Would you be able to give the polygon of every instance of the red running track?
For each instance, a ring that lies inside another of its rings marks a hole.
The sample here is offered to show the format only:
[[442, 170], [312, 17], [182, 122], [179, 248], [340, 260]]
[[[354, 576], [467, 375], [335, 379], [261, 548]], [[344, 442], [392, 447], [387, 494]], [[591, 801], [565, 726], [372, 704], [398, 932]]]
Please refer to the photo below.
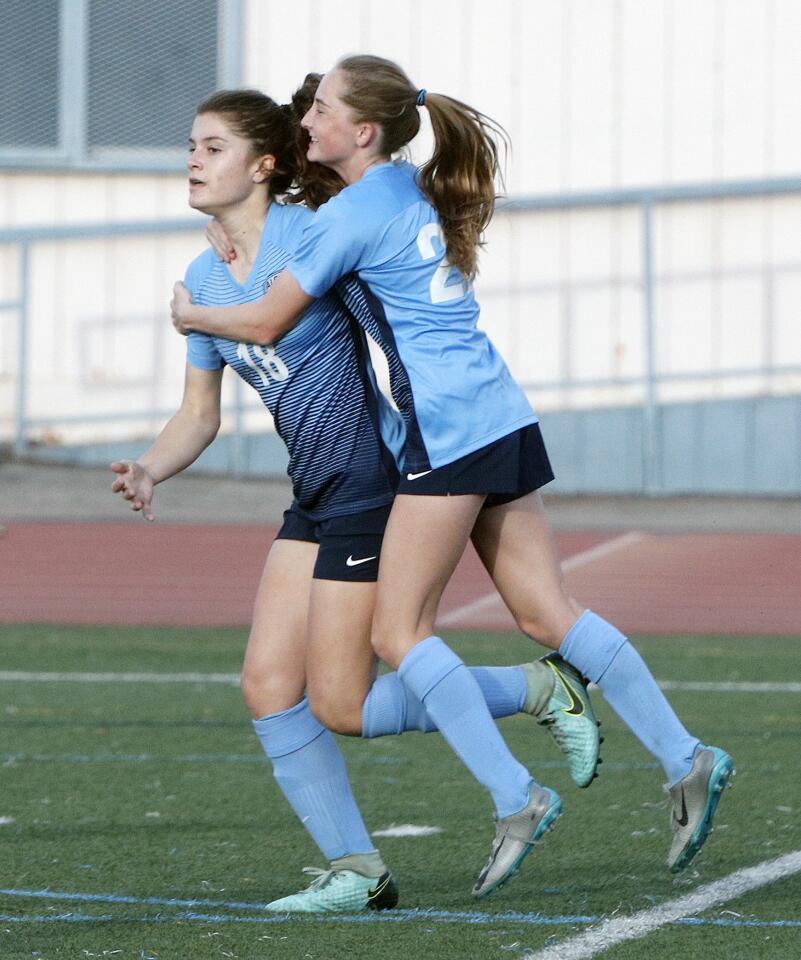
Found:
[[[39, 523], [10, 523], [0, 539], [0, 622], [34, 622], [174, 625], [179, 626], [245, 626], [249, 623], [252, 600], [274, 528], [247, 526], [146, 525]], [[584, 603], [631, 633], [801, 634], [801, 535], [648, 533], [638, 537], [604, 533], [557, 533], [557, 541], [565, 564], [570, 590]], [[473, 551], [468, 551], [445, 594], [441, 610], [443, 627], [497, 630], [515, 628]]]

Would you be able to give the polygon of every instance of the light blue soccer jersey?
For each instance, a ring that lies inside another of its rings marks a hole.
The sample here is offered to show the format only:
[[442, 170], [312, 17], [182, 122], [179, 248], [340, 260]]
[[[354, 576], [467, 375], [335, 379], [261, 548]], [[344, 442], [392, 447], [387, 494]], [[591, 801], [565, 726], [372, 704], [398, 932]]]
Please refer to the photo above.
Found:
[[[313, 520], [358, 512], [386, 504], [393, 499], [395, 462], [380, 439], [378, 401], [370, 388], [368, 355], [363, 333], [335, 294], [315, 300], [293, 329], [271, 346], [247, 344], [193, 332], [187, 338], [187, 361], [200, 369], [215, 370], [226, 364], [255, 389], [270, 412], [289, 453], [288, 471], [298, 505]], [[184, 281], [195, 303], [224, 306], [259, 300], [295, 250], [311, 213], [303, 207], [271, 203], [256, 261], [245, 284], [239, 284], [210, 248], [191, 263]]]
[[378, 164], [321, 207], [312, 218], [287, 269], [311, 296], [321, 296], [346, 274], [354, 273], [360, 283], [338, 291], [367, 332], [378, 342], [387, 357], [392, 394], [407, 426], [407, 440], [402, 469], [415, 473], [445, 465], [538, 419], [488, 336], [476, 326], [480, 312], [470, 284], [447, 262], [439, 216], [417, 186], [415, 166], [403, 161]]

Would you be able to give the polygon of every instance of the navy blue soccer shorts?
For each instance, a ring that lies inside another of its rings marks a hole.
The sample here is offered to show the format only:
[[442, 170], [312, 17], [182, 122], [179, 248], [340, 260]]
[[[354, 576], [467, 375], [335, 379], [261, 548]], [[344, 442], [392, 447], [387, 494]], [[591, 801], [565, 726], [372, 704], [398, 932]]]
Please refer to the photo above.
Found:
[[439, 496], [470, 494], [486, 494], [484, 508], [496, 506], [519, 499], [553, 480], [554, 476], [538, 424], [534, 423], [522, 428], [450, 463], [435, 469], [418, 473], [402, 473], [397, 494]]
[[391, 508], [391, 504], [358, 513], [334, 517], [319, 521], [308, 518], [294, 502], [284, 513], [283, 523], [276, 538], [318, 543], [319, 548], [313, 574], [315, 579], [355, 582], [375, 582], [378, 577], [379, 558], [384, 532]]

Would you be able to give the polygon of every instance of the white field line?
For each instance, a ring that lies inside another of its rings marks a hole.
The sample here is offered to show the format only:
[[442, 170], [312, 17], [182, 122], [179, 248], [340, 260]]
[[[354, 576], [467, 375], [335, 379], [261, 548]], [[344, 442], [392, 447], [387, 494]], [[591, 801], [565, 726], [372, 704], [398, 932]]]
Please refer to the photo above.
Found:
[[[639, 532], [632, 531], [574, 555], [570, 557], [562, 563], [562, 570], [566, 573], [599, 559], [642, 540], [645, 535]], [[489, 594], [438, 617], [437, 626], [444, 627], [457, 625], [463, 618], [468, 618], [496, 603], [503, 603], [497, 591]]]
[[372, 831], [372, 836], [379, 837], [423, 837], [435, 835], [443, 832], [442, 827], [434, 826], [416, 825], [407, 823], [405, 824], [395, 824], [383, 829]]
[[75, 672], [40, 672], [18, 671], [0, 671], [0, 681], [57, 682], [106, 683], [216, 683], [234, 686], [239, 686], [239, 675], [223, 673], [149, 673]]
[[762, 681], [758, 682], [744, 681], [722, 681], [718, 682], [694, 681], [659, 681], [659, 685], [663, 690], [671, 691], [722, 692], [786, 693], [801, 693], [801, 682], [778, 682]]
[[[0, 682], [45, 682], [106, 683], [207, 684], [222, 684], [235, 687], [239, 685], [239, 675], [231, 673], [158, 673], [62, 672], [0, 671]], [[739, 681], [657, 681], [663, 690], [720, 693], [801, 693], [801, 682]]]
[[775, 859], [741, 870], [701, 887], [678, 899], [627, 917], [617, 917], [603, 922], [572, 939], [563, 941], [536, 952], [529, 952], [523, 955], [523, 960], [587, 960], [620, 943], [641, 938], [662, 927], [685, 917], [694, 916], [759, 888], [801, 872], [801, 849]]

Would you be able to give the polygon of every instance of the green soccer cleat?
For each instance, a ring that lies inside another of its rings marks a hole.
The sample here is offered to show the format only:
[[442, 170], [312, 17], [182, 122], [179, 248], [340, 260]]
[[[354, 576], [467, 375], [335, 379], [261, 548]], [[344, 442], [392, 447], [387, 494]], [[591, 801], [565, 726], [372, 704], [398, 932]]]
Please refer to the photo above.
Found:
[[553, 789], [531, 784], [528, 803], [521, 811], [497, 821], [496, 834], [489, 860], [480, 874], [472, 891], [474, 897], [481, 899], [498, 889], [517, 873], [522, 862], [534, 846], [555, 823], [562, 813], [562, 801]]
[[271, 912], [288, 913], [358, 913], [370, 910], [381, 910], [394, 908], [398, 901], [398, 888], [389, 870], [378, 878], [370, 878], [351, 870], [325, 870], [307, 866], [302, 872], [316, 877], [306, 889], [294, 894], [268, 903], [265, 909]]
[[665, 787], [671, 799], [671, 825], [673, 839], [666, 864], [673, 873], [684, 869], [701, 849], [712, 828], [712, 822], [722, 791], [735, 771], [732, 758], [720, 748], [699, 745], [695, 751], [690, 772], [673, 787]]
[[[602, 739], [599, 735], [599, 724], [595, 717], [587, 691], [587, 683], [576, 670], [557, 653], [553, 653], [536, 662], [548, 667], [553, 675], [553, 691], [545, 707], [536, 714], [538, 723], [548, 728], [557, 744], [567, 757], [571, 778], [580, 787], [588, 787], [595, 777], [599, 759], [599, 750]], [[536, 663], [525, 667], [536, 667]]]

